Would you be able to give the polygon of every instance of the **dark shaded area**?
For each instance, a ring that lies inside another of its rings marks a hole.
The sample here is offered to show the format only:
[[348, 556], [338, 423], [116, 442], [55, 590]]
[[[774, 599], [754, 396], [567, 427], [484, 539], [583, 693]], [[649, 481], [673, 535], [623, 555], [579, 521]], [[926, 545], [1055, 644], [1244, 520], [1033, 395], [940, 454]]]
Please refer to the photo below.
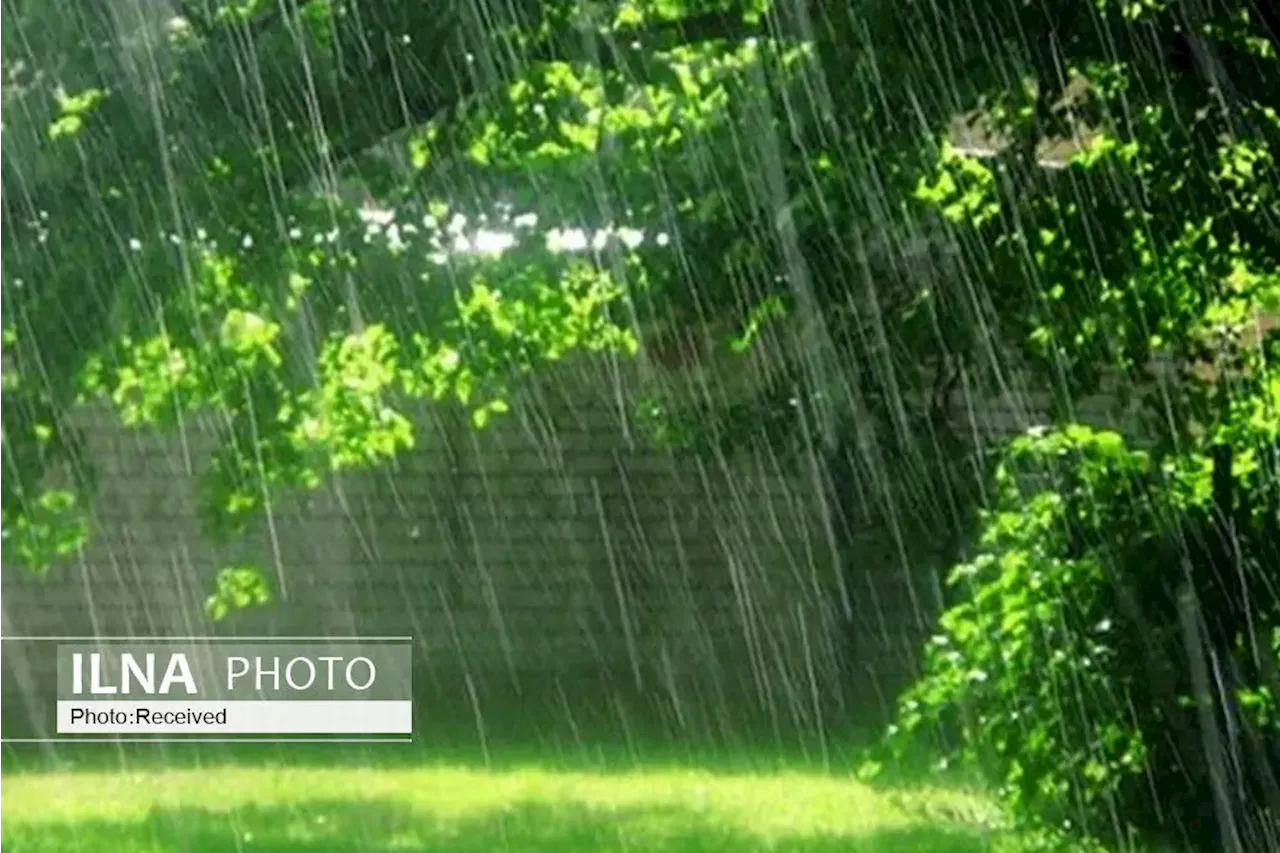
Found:
[[[1172, 835], [1207, 853], [1221, 849], [1224, 844], [1259, 853], [1273, 849], [1276, 815], [1280, 813], [1280, 744], [1240, 707], [1240, 691], [1253, 687], [1273, 688], [1277, 678], [1267, 641], [1249, 643], [1280, 605], [1270, 574], [1280, 558], [1280, 492], [1274, 485], [1252, 491], [1238, 488], [1232, 473], [1233, 447], [1219, 444], [1213, 448], [1213, 501], [1207, 508], [1187, 514], [1157, 547], [1128, 556], [1129, 597], [1138, 604], [1137, 623], [1131, 630], [1131, 664], [1120, 671], [1127, 681], [1146, 686], [1140, 716], [1147, 720], [1154, 757], [1148, 761], [1149, 777], [1126, 792], [1135, 814], [1147, 816], [1138, 824], [1155, 837]], [[1152, 625], [1178, 626], [1182, 607], [1195, 622], [1179, 631], [1153, 631]], [[1253, 500], [1267, 503], [1262, 512], [1255, 512]], [[1150, 798], [1161, 808], [1145, 808]]]
[[333, 801], [285, 807], [250, 807], [233, 811], [206, 809], [155, 809], [143, 821], [54, 824], [5, 831], [3, 838], [5, 849], [23, 853], [138, 850], [201, 853], [239, 849], [275, 853], [346, 853], [400, 850], [429, 851], [518, 851], [539, 852], [623, 850], [634, 851], [801, 851], [857, 853], [967, 853], [987, 849], [977, 832], [955, 827], [934, 827], [872, 832], [858, 837], [821, 835], [767, 840], [708, 822], [693, 811], [667, 808], [591, 809], [583, 806], [524, 804], [453, 823], [384, 802]]

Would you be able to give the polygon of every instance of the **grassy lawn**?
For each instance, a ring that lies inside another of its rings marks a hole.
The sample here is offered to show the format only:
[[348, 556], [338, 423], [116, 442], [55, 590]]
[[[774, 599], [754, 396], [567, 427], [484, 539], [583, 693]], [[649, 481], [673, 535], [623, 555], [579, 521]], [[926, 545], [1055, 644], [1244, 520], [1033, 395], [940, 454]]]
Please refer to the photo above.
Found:
[[759, 773], [664, 768], [605, 770], [467, 767], [463, 765], [323, 767], [316, 763], [233, 762], [196, 767], [23, 768], [0, 779], [5, 813], [0, 840], [6, 853], [105, 851], [125, 853], [260, 851], [298, 853], [356, 851], [716, 851], [841, 851], [875, 853], [958, 853], [1012, 849], [1017, 845], [984, 832], [985, 809], [977, 799], [942, 790], [920, 790], [901, 797], [875, 792], [842, 773], [784, 770]]
[[887, 794], [854, 780], [859, 733], [846, 733], [820, 747], [736, 729], [718, 741], [603, 729], [567, 733], [556, 727], [517, 726], [504, 720], [480, 740], [473, 731], [437, 722], [431, 739], [409, 744], [133, 744], [7, 745], [0, 749], [0, 791], [5, 809], [0, 838], [5, 853], [212, 853], [334, 853], [411, 851], [473, 853], [597, 853], [801, 851], [866, 853], [1023, 853], [1027, 845], [986, 828], [997, 816], [981, 798], [956, 789], [916, 787]]

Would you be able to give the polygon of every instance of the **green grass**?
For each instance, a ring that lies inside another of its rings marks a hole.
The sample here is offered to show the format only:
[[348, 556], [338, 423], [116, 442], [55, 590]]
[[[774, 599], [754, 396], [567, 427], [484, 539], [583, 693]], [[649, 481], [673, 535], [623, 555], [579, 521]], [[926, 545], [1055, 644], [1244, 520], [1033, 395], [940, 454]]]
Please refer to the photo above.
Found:
[[987, 829], [998, 816], [981, 797], [953, 787], [912, 786], [885, 793], [854, 780], [860, 733], [833, 734], [819, 743], [733, 729], [720, 738], [682, 738], [646, 732], [506, 724], [486, 729], [486, 736], [438, 722], [417, 744], [109, 744], [7, 745], [0, 749], [0, 793], [5, 808], [0, 843], [6, 853], [335, 853], [412, 851], [464, 853], [745, 852], [756, 851], [844, 853], [1010, 853], [1027, 849], [1021, 841]]
[[944, 790], [918, 790], [905, 798], [876, 792], [844, 774], [791, 771], [736, 773], [658, 767], [614, 772], [525, 768], [484, 769], [458, 765], [362, 767], [292, 766], [260, 762], [163, 769], [146, 765], [105, 770], [51, 770], [32, 767], [0, 778], [5, 815], [0, 840], [6, 853], [97, 851], [139, 853], [229, 851], [288, 853], [342, 853], [346, 851], [672, 851], [847, 851], [851, 853], [974, 853], [993, 849], [982, 826], [988, 811], [978, 798]]

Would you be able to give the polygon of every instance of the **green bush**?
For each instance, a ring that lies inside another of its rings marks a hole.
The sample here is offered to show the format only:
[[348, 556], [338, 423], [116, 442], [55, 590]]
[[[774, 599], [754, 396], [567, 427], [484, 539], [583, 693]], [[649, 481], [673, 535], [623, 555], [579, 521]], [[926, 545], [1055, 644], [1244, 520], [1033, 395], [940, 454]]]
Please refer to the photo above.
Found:
[[[1075, 426], [1016, 438], [997, 471], [998, 497], [984, 519], [977, 555], [952, 569], [948, 586], [954, 598], [927, 650], [924, 676], [899, 698], [899, 714], [884, 747], [897, 761], [943, 742], [941, 766], [957, 762], [979, 769], [1020, 822], [1089, 837], [1187, 840], [1206, 850], [1220, 844], [1187, 655], [1178, 602], [1191, 589], [1198, 594], [1210, 638], [1232, 618], [1204, 583], [1212, 548], [1183, 546], [1188, 540], [1203, 540], [1215, 503], [1210, 460], [1190, 454], [1159, 464], [1146, 452], [1129, 448], [1119, 434]], [[1264, 626], [1273, 647], [1280, 634], [1274, 587], [1262, 582], [1277, 575], [1274, 558], [1264, 569], [1259, 559], [1273, 556], [1275, 525], [1266, 523], [1272, 504], [1263, 501], [1264, 512], [1241, 511], [1237, 529], [1244, 565], [1252, 569], [1250, 624]], [[1236, 698], [1257, 738], [1231, 754], [1246, 754], [1250, 743], [1280, 743], [1273, 693], [1267, 686], [1265, 654], [1233, 656], [1242, 673]], [[1267, 764], [1274, 773], [1276, 757], [1262, 748], [1241, 771], [1245, 784], [1265, 784]], [[1272, 500], [1275, 484], [1256, 470], [1237, 479], [1244, 495]], [[1233, 633], [1242, 653], [1251, 638]], [[1262, 831], [1249, 824], [1246, 841]]]

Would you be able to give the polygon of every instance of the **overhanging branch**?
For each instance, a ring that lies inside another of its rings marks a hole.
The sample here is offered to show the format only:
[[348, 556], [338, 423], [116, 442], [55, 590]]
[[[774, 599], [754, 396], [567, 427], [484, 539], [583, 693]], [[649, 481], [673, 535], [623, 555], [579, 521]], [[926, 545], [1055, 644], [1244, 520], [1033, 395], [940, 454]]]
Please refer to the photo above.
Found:
[[[301, 43], [301, 24], [283, 14], [265, 13], [248, 27], [235, 21], [217, 25], [198, 50], [182, 58], [157, 107], [153, 107], [154, 94], [127, 80], [103, 80], [100, 87], [112, 93], [88, 118], [85, 132], [73, 143], [92, 154], [83, 170], [64, 171], [36, 186], [5, 164], [6, 213], [24, 219], [42, 209], [56, 223], [91, 217], [142, 233], [155, 233], [155, 218], [168, 218], [171, 212], [137, 204], [144, 197], [170, 198], [172, 185], [195, 188], [209, 183], [203, 169], [216, 157], [233, 165], [235, 184], [185, 200], [198, 218], [203, 205], [215, 203], [219, 217], [273, 186], [278, 191], [298, 187], [402, 130], [428, 122], [513, 82], [536, 65], [555, 61], [591, 63], [588, 33], [566, 34], [564, 27], [543, 26], [547, 5], [536, 0], [518, 0], [506, 16], [525, 21], [522, 33], [548, 33], [513, 59], [517, 39], [468, 25], [449, 3], [405, 4], [400, 0], [361, 3], [365, 34], [376, 33], [379, 42], [364, 63], [350, 73], [320, 68], [314, 45]], [[748, 25], [740, 14], [720, 12], [596, 33], [598, 62], [608, 67], [637, 70], [632, 58], [679, 45], [760, 37], [770, 31], [766, 21]], [[499, 74], [486, 80], [474, 72], [477, 56], [488, 54]], [[269, 147], [269, 163], [252, 152], [261, 144]], [[256, 79], [248, 86], [242, 75], [251, 67]], [[179, 164], [164, 151], [180, 152], [185, 162]]]
[[[607, 70], [631, 71], [636, 78], [634, 57], [675, 47], [721, 40], [734, 41], [763, 36], [766, 30], [763, 24], [747, 24], [740, 15], [720, 12], [611, 31], [600, 31], [594, 35], [606, 49], [593, 53], [589, 48], [591, 34], [580, 30], [578, 38], [548, 37], [526, 56], [521, 68], [511, 69], [500, 83], [512, 82], [535, 65], [553, 62], [593, 63]], [[387, 87], [404, 93], [398, 111], [384, 110], [385, 119], [357, 129], [335, 143], [333, 153], [340, 160], [351, 158], [398, 131], [423, 124], [487, 92], [481, 87], [456, 86], [447, 92], [432, 91], [430, 87], [417, 87], [407, 93], [400, 87]]]

